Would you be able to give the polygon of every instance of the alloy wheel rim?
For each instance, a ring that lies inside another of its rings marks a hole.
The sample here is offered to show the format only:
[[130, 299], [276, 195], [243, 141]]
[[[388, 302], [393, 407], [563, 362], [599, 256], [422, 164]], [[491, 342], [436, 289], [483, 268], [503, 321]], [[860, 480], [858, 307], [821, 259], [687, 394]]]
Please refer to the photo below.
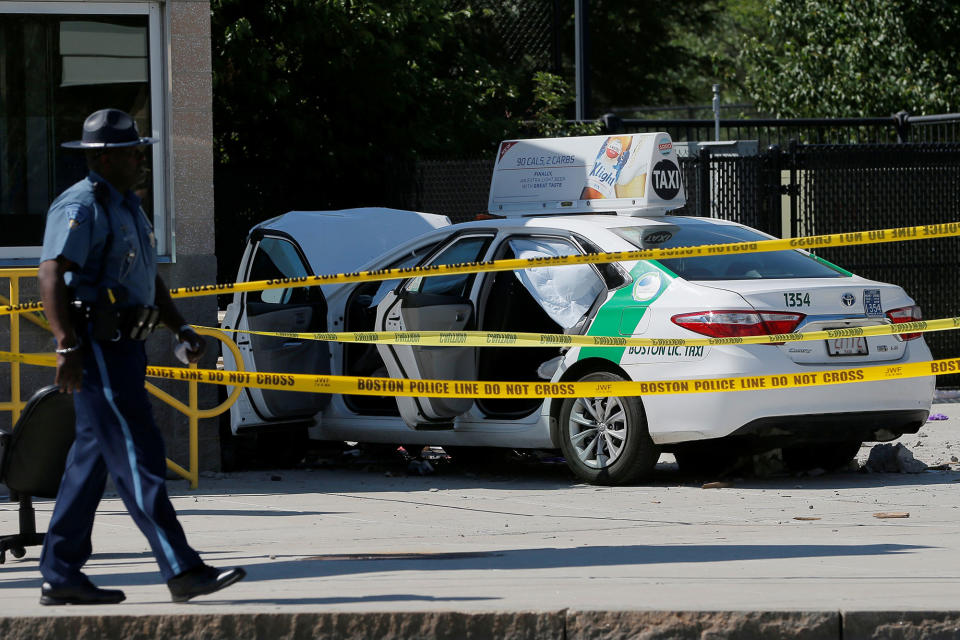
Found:
[[589, 468], [602, 469], [610, 466], [616, 462], [622, 454], [627, 437], [627, 420], [624, 406], [618, 397], [598, 397], [594, 398], [576, 398], [568, 422], [568, 430], [570, 441], [580, 462]]

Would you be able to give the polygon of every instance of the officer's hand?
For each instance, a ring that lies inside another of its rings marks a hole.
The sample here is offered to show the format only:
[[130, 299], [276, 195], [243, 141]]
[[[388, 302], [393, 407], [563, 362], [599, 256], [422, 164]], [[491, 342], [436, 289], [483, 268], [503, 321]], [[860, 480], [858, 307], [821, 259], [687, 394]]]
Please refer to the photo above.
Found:
[[202, 357], [206, 350], [206, 345], [205, 340], [190, 327], [184, 327], [178, 334], [179, 341], [187, 344], [186, 354], [190, 363], [197, 363]]
[[79, 351], [57, 355], [57, 365], [55, 382], [59, 387], [61, 392], [70, 393], [76, 391], [80, 391], [82, 382], [82, 359]]

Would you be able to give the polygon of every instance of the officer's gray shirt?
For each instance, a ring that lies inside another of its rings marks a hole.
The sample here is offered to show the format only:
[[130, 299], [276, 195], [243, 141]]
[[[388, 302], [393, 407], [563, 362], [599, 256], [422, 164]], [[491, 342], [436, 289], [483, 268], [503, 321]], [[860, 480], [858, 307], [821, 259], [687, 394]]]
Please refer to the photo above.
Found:
[[[66, 274], [65, 281], [75, 292], [75, 297], [88, 302], [97, 302], [100, 289], [111, 288], [120, 306], [153, 305], [155, 300], [156, 257], [154, 236], [152, 226], [140, 206], [142, 200], [131, 192], [121, 194], [92, 170], [87, 177], [68, 188], [51, 205], [48, 212], [41, 256], [41, 261], [62, 257], [80, 266], [79, 272]], [[104, 256], [110, 227], [114, 231], [108, 255]], [[95, 188], [101, 192], [99, 200], [95, 196]], [[103, 208], [109, 206], [109, 216]]]

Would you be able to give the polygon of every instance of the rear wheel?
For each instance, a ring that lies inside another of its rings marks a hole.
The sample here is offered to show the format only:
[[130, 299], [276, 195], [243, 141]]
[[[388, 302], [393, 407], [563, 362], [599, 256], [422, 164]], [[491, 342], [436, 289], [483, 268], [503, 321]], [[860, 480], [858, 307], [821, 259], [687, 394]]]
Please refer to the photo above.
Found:
[[[618, 485], [630, 483], [650, 476], [659, 457], [659, 452], [650, 438], [642, 405], [638, 397], [603, 396], [590, 398], [568, 398], [564, 400], [560, 414], [560, 445], [567, 463], [578, 477], [593, 484]], [[595, 372], [580, 378], [581, 382], [624, 381], [621, 376], [607, 372]]]
[[817, 468], [821, 468], [828, 471], [837, 469], [848, 465], [856, 456], [862, 444], [860, 441], [844, 441], [838, 442], [816, 443], [782, 447], [782, 455], [784, 464], [787, 469], [793, 471], [805, 471]]

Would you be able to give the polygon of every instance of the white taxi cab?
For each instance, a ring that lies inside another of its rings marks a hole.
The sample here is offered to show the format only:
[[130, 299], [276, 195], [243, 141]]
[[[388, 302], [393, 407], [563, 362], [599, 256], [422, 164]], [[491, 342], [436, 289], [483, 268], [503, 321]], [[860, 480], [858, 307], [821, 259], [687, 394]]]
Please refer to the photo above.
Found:
[[[573, 265], [235, 293], [222, 326], [240, 346], [246, 370], [460, 381], [553, 382], [610, 380], [667, 381], [834, 372], [839, 381], [848, 367], [930, 360], [930, 353], [920, 333], [757, 345], [488, 347], [329, 343], [247, 334], [243, 330], [296, 332], [458, 330], [662, 338], [692, 338], [763, 335], [908, 322], [921, 318], [918, 306], [899, 286], [864, 279], [803, 250]], [[623, 484], [649, 477], [662, 451], [673, 452], [682, 467], [725, 456], [780, 448], [790, 468], [838, 467], [852, 460], [863, 441], [886, 441], [919, 430], [931, 409], [933, 376], [853, 384], [664, 395], [582, 398], [457, 398], [332, 395], [246, 389], [229, 413], [232, 433], [294, 425], [318, 439], [418, 445], [559, 449], [575, 475], [594, 484]], [[497, 157], [489, 202], [490, 219], [452, 225], [442, 216], [384, 209], [288, 213], [252, 229], [237, 281], [389, 268], [767, 240], [771, 236], [739, 224], [715, 219], [669, 215], [685, 201], [681, 176], [671, 138], [662, 133], [503, 142]], [[229, 353], [224, 354], [226, 369], [237, 367]]]

